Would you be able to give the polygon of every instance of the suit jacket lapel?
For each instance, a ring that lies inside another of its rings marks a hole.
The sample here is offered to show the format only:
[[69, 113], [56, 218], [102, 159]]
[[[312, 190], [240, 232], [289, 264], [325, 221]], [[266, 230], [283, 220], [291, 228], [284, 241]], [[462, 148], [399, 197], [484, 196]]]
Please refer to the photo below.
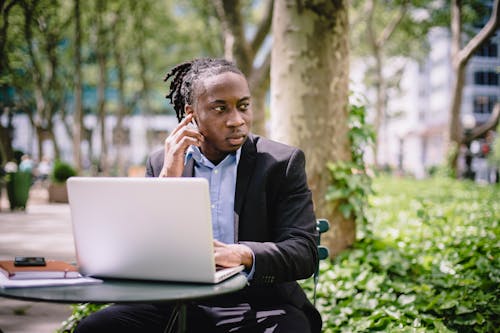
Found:
[[239, 215], [241, 211], [245, 196], [247, 192], [248, 185], [253, 174], [256, 158], [256, 150], [253, 136], [249, 135], [243, 146], [237, 171], [237, 175], [235, 197], [235, 205], [234, 209], [236, 214]]
[[184, 168], [182, 175], [182, 177], [194, 177], [194, 164], [195, 166], [194, 159], [192, 158], [190, 158], [187, 162]]
[[[235, 206], [234, 210], [238, 215], [240, 213], [241, 209], [250, 179], [253, 173], [256, 156], [256, 150], [253, 136], [250, 134], [248, 138], [243, 145], [239, 163], [238, 165], [235, 195]], [[190, 158], [186, 164], [181, 177], [194, 177], [194, 159]]]
[[[256, 150], [253, 136], [250, 134], [243, 146], [237, 171], [237, 176], [235, 193], [234, 216], [234, 233], [235, 231], [234, 239], [236, 243], [238, 241], [239, 217], [249, 183], [253, 173], [256, 157]], [[186, 163], [181, 177], [194, 177], [194, 167], [195, 165], [193, 157]]]

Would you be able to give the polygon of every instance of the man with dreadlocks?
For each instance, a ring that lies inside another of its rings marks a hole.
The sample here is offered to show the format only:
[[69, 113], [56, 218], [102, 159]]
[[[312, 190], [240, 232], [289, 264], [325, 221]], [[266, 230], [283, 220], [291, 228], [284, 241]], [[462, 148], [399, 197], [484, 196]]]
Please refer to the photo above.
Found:
[[[243, 264], [249, 281], [248, 286], [237, 292], [191, 303], [187, 310], [187, 327], [189, 332], [320, 332], [321, 318], [296, 281], [312, 276], [317, 258], [315, 220], [310, 190], [307, 186], [304, 153], [298, 149], [278, 143], [250, 133], [252, 118], [250, 91], [246, 78], [234, 64], [222, 59], [196, 59], [174, 67], [167, 75], [165, 81], [172, 79], [167, 97], [173, 105], [180, 123], [165, 140], [164, 148], [150, 156], [147, 162], [147, 177], [169, 177], [192, 176], [206, 178], [209, 183], [212, 208], [215, 260], [217, 265], [229, 267]], [[169, 322], [170, 304], [142, 304], [138, 305], [114, 305], [91, 315], [80, 323], [76, 332], [162, 332]]]

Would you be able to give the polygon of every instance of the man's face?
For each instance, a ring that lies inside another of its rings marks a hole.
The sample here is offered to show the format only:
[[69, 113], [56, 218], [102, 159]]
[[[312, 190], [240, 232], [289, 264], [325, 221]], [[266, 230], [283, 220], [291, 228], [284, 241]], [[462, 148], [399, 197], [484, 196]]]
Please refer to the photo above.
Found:
[[193, 113], [200, 132], [206, 138], [202, 144], [201, 149], [204, 155], [215, 164], [219, 163], [226, 155], [239, 149], [245, 141], [248, 135], [252, 122], [251, 99], [250, 93], [247, 82], [244, 76], [231, 72], [224, 73], [201, 80], [195, 88], [194, 95], [194, 102], [192, 107], [187, 107], [187, 111]]

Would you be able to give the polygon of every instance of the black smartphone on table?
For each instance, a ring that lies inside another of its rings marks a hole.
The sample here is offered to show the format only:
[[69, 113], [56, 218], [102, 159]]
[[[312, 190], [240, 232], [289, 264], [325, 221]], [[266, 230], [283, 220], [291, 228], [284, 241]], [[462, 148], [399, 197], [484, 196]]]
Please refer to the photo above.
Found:
[[14, 265], [17, 266], [45, 266], [46, 264], [44, 257], [15, 257], [14, 261]]

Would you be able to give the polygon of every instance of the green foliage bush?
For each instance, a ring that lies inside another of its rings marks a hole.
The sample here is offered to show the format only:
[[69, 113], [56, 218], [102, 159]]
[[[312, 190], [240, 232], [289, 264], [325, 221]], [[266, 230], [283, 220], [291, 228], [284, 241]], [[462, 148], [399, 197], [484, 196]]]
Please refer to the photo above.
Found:
[[358, 231], [364, 235], [368, 232], [366, 216], [364, 211], [367, 205], [367, 197], [372, 193], [371, 184], [371, 180], [366, 169], [364, 158], [364, 154], [365, 148], [373, 143], [375, 138], [375, 134], [371, 126], [367, 124], [365, 119], [366, 113], [365, 108], [360, 101], [350, 104], [349, 121], [349, 139], [351, 143], [351, 161], [339, 161], [327, 164], [330, 182], [325, 198], [332, 208], [341, 212], [345, 218], [354, 218]]
[[[360, 332], [373, 331], [396, 332], [500, 332], [500, 187], [483, 187], [447, 178], [434, 178], [422, 181], [379, 177], [374, 182], [375, 194], [370, 196], [370, 207], [367, 214], [373, 233], [355, 244], [353, 248], [342, 253], [332, 262], [322, 262], [321, 267], [320, 284], [318, 288], [318, 306], [324, 321], [324, 332]], [[302, 285], [311, 293], [311, 281], [307, 280]]]
[[499, 123], [496, 129], [496, 136], [492, 144], [492, 151], [490, 155], [489, 156], [489, 162], [493, 164], [498, 168], [500, 168], [500, 123]]
[[333, 207], [341, 212], [345, 218], [354, 218], [359, 231], [366, 233], [367, 223], [364, 210], [366, 209], [368, 196], [371, 192], [371, 178], [367, 176], [365, 170], [361, 169], [359, 165], [353, 162], [344, 162], [340, 161], [336, 163], [328, 163], [327, 167], [330, 173], [331, 182], [327, 190], [326, 199]]
[[76, 176], [76, 171], [70, 164], [63, 162], [59, 160], [56, 160], [54, 164], [54, 165], [51, 176], [51, 180], [55, 183], [62, 183], [66, 182], [67, 179], [73, 176]]

